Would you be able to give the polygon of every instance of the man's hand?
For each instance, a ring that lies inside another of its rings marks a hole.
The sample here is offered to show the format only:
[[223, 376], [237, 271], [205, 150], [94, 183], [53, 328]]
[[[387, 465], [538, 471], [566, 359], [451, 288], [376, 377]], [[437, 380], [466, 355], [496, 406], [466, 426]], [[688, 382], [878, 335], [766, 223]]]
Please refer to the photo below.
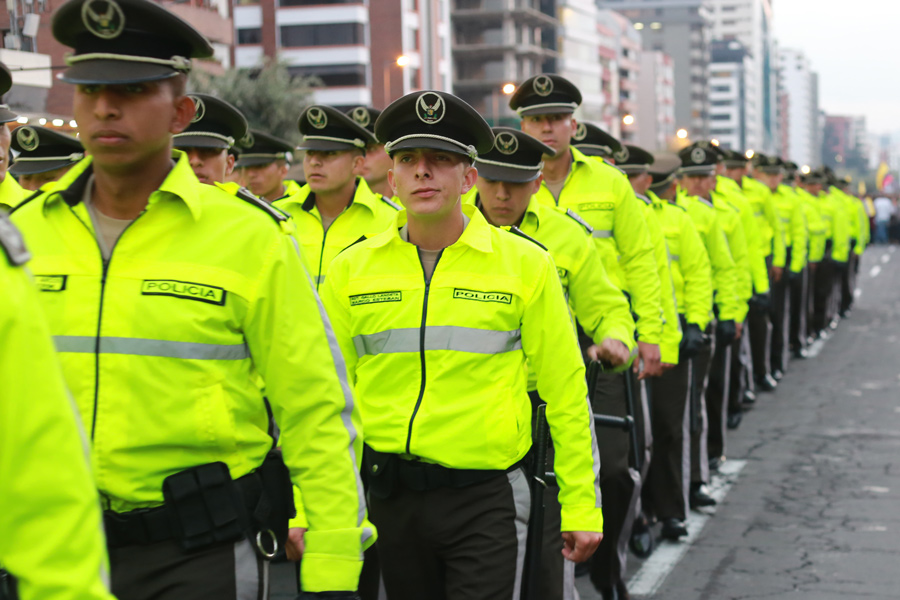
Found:
[[667, 363], [661, 363], [661, 368], [663, 372], [666, 372], [678, 365]]
[[623, 342], [611, 338], [607, 338], [599, 345], [594, 344], [588, 348], [587, 353], [590, 359], [594, 361], [607, 363], [613, 367], [618, 367], [627, 363], [630, 356], [627, 346]]
[[783, 268], [781, 267], [774, 267], [773, 265], [772, 270], [772, 277], [775, 282], [776, 282], [780, 281], [783, 274]]
[[575, 531], [576, 532], [562, 532], [562, 536], [564, 541], [564, 547], [562, 551], [563, 556], [570, 561], [578, 563], [583, 562], [590, 558], [596, 550], [603, 537], [603, 533]]
[[739, 340], [741, 337], [744, 323], [742, 322], [736, 322], [736, 331], [735, 340]]
[[304, 535], [307, 529], [305, 528], [290, 528], [288, 538], [286, 542], [286, 556], [288, 560], [296, 562], [300, 561], [305, 550], [305, 546]]
[[[638, 346], [639, 356], [640, 360], [634, 360], [633, 372], [639, 373], [638, 380], [642, 380], [649, 377], [655, 377], [662, 374], [659, 345], [653, 344], [645, 343], [639, 341]], [[643, 370], [641, 370], [641, 362], [643, 365]]]

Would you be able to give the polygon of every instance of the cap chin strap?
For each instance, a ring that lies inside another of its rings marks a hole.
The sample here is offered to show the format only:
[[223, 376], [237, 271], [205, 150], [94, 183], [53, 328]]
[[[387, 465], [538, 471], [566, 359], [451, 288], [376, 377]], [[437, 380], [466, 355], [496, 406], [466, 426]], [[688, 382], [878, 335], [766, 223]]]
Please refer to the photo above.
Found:
[[506, 168], [510, 168], [529, 171], [542, 171], [545, 163], [541, 162], [537, 165], [531, 166], [513, 164], [497, 161], [480, 158], [475, 158], [476, 163], [482, 163]]
[[173, 56], [169, 59], [162, 59], [150, 57], [129, 55], [113, 53], [87, 53], [79, 55], [66, 55], [65, 60], [66, 64], [70, 66], [82, 62], [97, 60], [111, 60], [127, 62], [132, 62], [167, 66], [178, 72], [187, 73], [191, 71], [191, 59], [180, 56]]
[[677, 174], [696, 174], [707, 175], [711, 176], [715, 174], [715, 165], [699, 165], [695, 166], [682, 167], [677, 170]]
[[443, 136], [431, 134], [411, 134], [386, 143], [385, 148], [386, 152], [390, 154], [396, 144], [409, 139], [417, 139], [421, 138], [430, 139], [437, 139], [454, 145], [459, 147], [473, 160], [477, 157], [478, 153], [474, 146], [470, 145], [466, 145], [454, 139]]
[[17, 156], [14, 162], [34, 162], [57, 161], [65, 160], [73, 162], [78, 162], [84, 158], [84, 153], [73, 153], [67, 156], [30, 157]]
[[214, 132], [194, 131], [190, 131], [173, 135], [173, 139], [175, 139], [190, 136], [197, 136], [210, 137], [224, 142], [228, 145], [228, 149], [232, 148], [234, 144], [234, 138], [230, 136], [227, 136]]
[[273, 154], [269, 153], [242, 153], [239, 155], [239, 159], [250, 158], [270, 158], [274, 160], [282, 159], [286, 159], [286, 153], [277, 153]]
[[574, 102], [568, 103], [559, 102], [555, 103], [548, 103], [523, 106], [515, 110], [519, 116], [523, 116], [527, 113], [532, 113], [541, 109], [552, 108], [566, 108], [570, 109], [574, 112], [578, 108], [579, 104]]
[[309, 140], [314, 140], [331, 141], [355, 146], [355, 147], [363, 149], [366, 147], [366, 143], [362, 140], [358, 138], [352, 140], [341, 138], [325, 136], [306, 135], [308, 136], [304, 136], [304, 141]]
[[584, 149], [588, 149], [597, 150], [605, 153], [611, 157], [613, 153], [612, 149], [608, 146], [604, 145], [588, 144], [572, 144], [575, 148], [581, 151]]

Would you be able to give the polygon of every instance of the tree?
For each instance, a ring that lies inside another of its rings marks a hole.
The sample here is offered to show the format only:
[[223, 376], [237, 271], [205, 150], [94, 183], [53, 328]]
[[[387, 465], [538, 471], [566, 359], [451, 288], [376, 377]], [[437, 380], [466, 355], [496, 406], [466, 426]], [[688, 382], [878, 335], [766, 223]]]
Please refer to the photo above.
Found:
[[251, 128], [262, 130], [292, 142], [299, 142], [300, 138], [297, 122], [300, 114], [311, 102], [312, 87], [322, 84], [316, 77], [292, 76], [285, 62], [267, 59], [261, 66], [251, 69], [230, 69], [220, 76], [197, 70], [192, 71], [189, 82], [190, 89], [195, 92], [211, 94], [230, 102], [245, 115]]

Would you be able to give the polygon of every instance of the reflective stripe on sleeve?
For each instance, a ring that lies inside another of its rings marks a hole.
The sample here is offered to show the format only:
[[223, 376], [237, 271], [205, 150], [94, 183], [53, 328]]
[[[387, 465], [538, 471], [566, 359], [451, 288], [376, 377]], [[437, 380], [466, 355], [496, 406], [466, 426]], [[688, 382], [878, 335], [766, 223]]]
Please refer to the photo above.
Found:
[[612, 230], [594, 230], [591, 235], [595, 238], [612, 238], [613, 234]]
[[[452, 326], [431, 326], [426, 328], [424, 350], [447, 350], [483, 354], [498, 354], [522, 349], [520, 330], [506, 331], [498, 331]], [[418, 352], [420, 348], [420, 328], [401, 328], [370, 334], [354, 336], [353, 341], [359, 356], [391, 353]]]
[[[226, 345], [133, 338], [115, 337], [101, 337], [99, 353], [104, 354], [115, 354], [201, 360], [242, 360], [250, 357], [249, 351], [245, 344]], [[54, 336], [54, 342], [58, 352], [83, 353], [96, 353], [96, 338], [89, 336]]]

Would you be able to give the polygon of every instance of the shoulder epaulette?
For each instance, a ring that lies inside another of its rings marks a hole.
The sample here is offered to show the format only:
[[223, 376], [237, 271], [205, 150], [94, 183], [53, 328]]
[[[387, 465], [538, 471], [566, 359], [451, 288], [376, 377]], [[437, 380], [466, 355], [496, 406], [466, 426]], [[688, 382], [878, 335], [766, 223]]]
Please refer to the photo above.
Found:
[[404, 208], [392, 200], [384, 196], [379, 194], [381, 200], [387, 204], [394, 209], [398, 211], [402, 210]]
[[586, 229], [588, 233], [593, 233], [594, 228], [581, 217], [576, 213], [570, 209], [566, 209], [566, 215], [573, 219]]
[[235, 192], [235, 196], [251, 204], [267, 213], [278, 223], [290, 220], [290, 216], [267, 202], [259, 198], [242, 186]]
[[673, 202], [663, 201], [664, 203], [668, 205], [682, 210], [687, 213], [687, 209], [683, 206]]
[[7, 217], [0, 215], [0, 245], [10, 264], [14, 266], [19, 266], [25, 264], [31, 257], [25, 245], [23, 237], [17, 228], [9, 221]]
[[537, 240], [528, 235], [523, 232], [517, 227], [511, 226], [509, 229], [510, 232], [514, 234], [530, 241], [538, 246], [547, 252], [547, 248]]
[[38, 189], [22, 201], [16, 206], [12, 208], [9, 212], [10, 215], [26, 204], [40, 196], [46, 192], [44, 190]]
[[641, 194], [636, 193], [635, 196], [640, 200], [644, 202], [645, 204], [650, 205], [652, 204], [652, 201], [647, 197]]
[[711, 208], [715, 208], [714, 204], [709, 200], [706, 199], [699, 196], [694, 196], [697, 200]]

